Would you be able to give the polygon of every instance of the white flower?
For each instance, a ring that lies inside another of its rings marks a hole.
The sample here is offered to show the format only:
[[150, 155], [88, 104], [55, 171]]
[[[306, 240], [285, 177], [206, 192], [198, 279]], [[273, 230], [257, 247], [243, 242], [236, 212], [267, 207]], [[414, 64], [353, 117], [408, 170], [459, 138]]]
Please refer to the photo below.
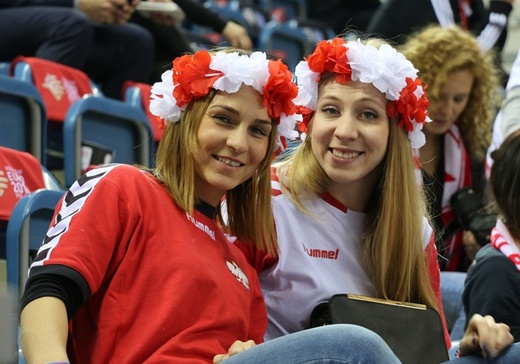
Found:
[[305, 106], [315, 111], [317, 104], [318, 88], [318, 84], [317, 80], [319, 76], [319, 73], [310, 70], [307, 62], [301, 60], [295, 68], [295, 74], [298, 84], [298, 95], [295, 100], [295, 104]]
[[229, 53], [219, 52], [212, 58], [210, 65], [211, 69], [222, 72], [223, 76], [218, 79], [213, 86], [214, 89], [224, 91], [228, 93], [233, 93], [238, 91], [242, 84], [250, 86], [263, 95], [263, 89], [266, 84], [269, 77], [268, 61], [264, 52], [254, 52], [250, 56], [244, 55], [240, 55], [236, 52]]
[[157, 82], [153, 85], [151, 90], [150, 111], [152, 114], [157, 116], [165, 121], [175, 122], [179, 120], [182, 109], [177, 106], [176, 100], [173, 96], [174, 85], [173, 84], [173, 72], [170, 70], [163, 73], [161, 77], [161, 82]]

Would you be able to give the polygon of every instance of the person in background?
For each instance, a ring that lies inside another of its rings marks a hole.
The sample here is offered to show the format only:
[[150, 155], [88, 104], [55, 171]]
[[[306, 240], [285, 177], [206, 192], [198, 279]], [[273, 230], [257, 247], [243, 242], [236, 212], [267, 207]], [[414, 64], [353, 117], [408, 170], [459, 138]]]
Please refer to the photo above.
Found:
[[[377, 39], [346, 41], [340, 37], [318, 43], [314, 52], [296, 67], [299, 94], [296, 103], [302, 106], [304, 142], [281, 162], [274, 165], [272, 173], [272, 204], [278, 240], [278, 252], [270, 255], [243, 243], [241, 247], [258, 273], [267, 308], [269, 320], [265, 338], [270, 340], [308, 328], [311, 314], [315, 306], [337, 293], [351, 293], [393, 300], [420, 303], [433, 308], [443, 317], [439, 286], [439, 270], [432, 229], [428, 223], [426, 206], [417, 181], [412, 149], [421, 147], [425, 141], [422, 130], [427, 117], [428, 102], [422, 84], [412, 63], [390, 46]], [[468, 361], [485, 361], [478, 355], [484, 347], [487, 359], [494, 358], [513, 341], [507, 326], [495, 323], [493, 318], [476, 315], [470, 320], [467, 332], [460, 344], [461, 354]], [[450, 347], [450, 338], [445, 328], [446, 347]], [[518, 352], [508, 350], [508, 354], [518, 359]]]
[[[159, 13], [152, 13], [150, 17], [146, 17], [135, 11], [130, 20], [146, 28], [153, 34], [156, 44], [154, 66], [151, 77], [151, 83], [159, 80], [162, 73], [169, 68], [172, 57], [175, 57], [195, 51], [189, 40], [178, 21], [168, 15]], [[230, 46], [241, 49], [250, 50], [253, 48], [253, 43], [246, 29], [242, 26], [224, 17], [213, 10], [206, 7], [201, 3], [191, 0], [176, 0], [175, 2], [182, 10], [186, 16], [186, 20], [194, 24], [210, 28], [219, 33], [228, 41]], [[167, 3], [172, 2], [171, 0], [146, 0], [150, 2]]]
[[[442, 265], [443, 270], [465, 272], [479, 247], [476, 241], [470, 241], [464, 238], [463, 231], [469, 229], [457, 222], [465, 216], [456, 216], [452, 203], [454, 196], [467, 188], [472, 188], [483, 206], [486, 201], [485, 197], [486, 181], [484, 175], [484, 162], [486, 151], [490, 144], [492, 124], [497, 109], [500, 104], [498, 73], [493, 61], [493, 53], [482, 51], [474, 35], [456, 26], [445, 28], [434, 25], [425, 28], [412, 36], [400, 48], [403, 53], [419, 71], [420, 77], [428, 86], [426, 90], [430, 104], [428, 109], [432, 122], [425, 125], [426, 144], [419, 149], [423, 181], [430, 214], [433, 218], [435, 230], [438, 234], [438, 247], [440, 254], [446, 258]], [[479, 231], [474, 231], [473, 235], [479, 235]]]
[[475, 313], [492, 316], [509, 326], [516, 342], [520, 342], [520, 175], [520, 131], [516, 130], [507, 137], [497, 150], [492, 152], [493, 164], [491, 168], [490, 184], [496, 207], [500, 216], [491, 233], [491, 243], [479, 250], [473, 263], [468, 271], [463, 294], [464, 309], [467, 317]]
[[[480, 45], [484, 51], [495, 50], [499, 56], [495, 59], [497, 67], [501, 67], [501, 59], [500, 55], [504, 47], [507, 37], [508, 19], [513, 7], [514, 0], [492, 0], [488, 2], [481, 0], [388, 0], [383, 3], [375, 13], [366, 29], [367, 34], [376, 34], [399, 44], [403, 44], [410, 35], [419, 31], [424, 27], [433, 24], [438, 24], [443, 27], [458, 26], [473, 33], [477, 38]], [[507, 74], [502, 70], [502, 85], [507, 81]], [[485, 3], [490, 6], [485, 8]]]
[[488, 202], [486, 190], [487, 182], [484, 175], [485, 155], [491, 141], [492, 123], [500, 103], [499, 88], [499, 71], [494, 62], [492, 51], [484, 52], [473, 35], [457, 26], [444, 28], [439, 25], [431, 25], [409, 37], [400, 49], [419, 71], [420, 78], [428, 85], [426, 90], [430, 103], [428, 109], [432, 122], [424, 126], [426, 143], [419, 151], [423, 187], [436, 234], [437, 246], [440, 256], [443, 305], [452, 339], [459, 340], [464, 333], [463, 308], [461, 297], [467, 270], [478, 250], [489, 241], [489, 235], [496, 217], [492, 215], [484, 215], [479, 212]]
[[[266, 326], [266, 310], [256, 274], [238, 248], [231, 243], [230, 236], [258, 243], [261, 250], [274, 251], [276, 238], [270, 203], [269, 170], [274, 151], [284, 135], [290, 136], [296, 108], [292, 100], [298, 93], [291, 74], [281, 61], [268, 60], [265, 53], [223, 49], [213, 52], [202, 51], [175, 59], [172, 67], [152, 89], [151, 112], [168, 123], [157, 154], [155, 170], [144, 170], [128, 165], [106, 165], [87, 172], [66, 193], [58, 205], [48, 233], [32, 264], [21, 304], [21, 340], [23, 353], [28, 363], [70, 362], [79, 363], [142, 363], [147, 362], [218, 363], [225, 359], [228, 363], [329, 363], [342, 358], [350, 362], [358, 362], [359, 351], [363, 352], [361, 363], [372, 363], [381, 358], [388, 364], [398, 363], [397, 359], [381, 338], [368, 330], [349, 325], [321, 328], [261, 346]], [[219, 205], [226, 196], [228, 220], [223, 221]]]
[[513, 63], [507, 85], [505, 91], [506, 92], [505, 97], [498, 113], [495, 119], [493, 127], [492, 140], [486, 156], [486, 175], [488, 179], [493, 161], [491, 157], [491, 153], [500, 146], [505, 136], [520, 128], [520, 48]]
[[0, 0], [0, 61], [10, 62], [18, 56], [33, 56], [61, 63], [84, 71], [94, 82], [98, 84], [105, 95], [112, 98], [121, 99], [123, 84], [128, 80], [139, 82], [147, 82], [152, 65], [154, 44], [153, 36], [143, 27], [127, 22], [139, 1], [115, 0], [15, 0], [16, 1]]
[[334, 30], [335, 34], [343, 34], [347, 28], [353, 31], [364, 32], [374, 14], [381, 4], [380, 0], [335, 0], [329, 1], [313, 0], [309, 0], [307, 10], [307, 18], [319, 20], [329, 25]]

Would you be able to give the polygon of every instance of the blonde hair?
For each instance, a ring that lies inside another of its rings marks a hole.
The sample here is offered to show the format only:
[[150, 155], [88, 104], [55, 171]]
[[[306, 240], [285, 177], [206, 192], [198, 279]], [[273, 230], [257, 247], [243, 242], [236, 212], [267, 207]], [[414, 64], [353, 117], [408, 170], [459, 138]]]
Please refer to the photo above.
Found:
[[[422, 246], [422, 229], [426, 212], [425, 203], [420, 193], [415, 175], [411, 146], [405, 131], [399, 127], [396, 120], [390, 120], [389, 143], [385, 159], [381, 164], [381, 181], [373, 192], [366, 222], [365, 234], [361, 237], [364, 255], [362, 263], [371, 277], [380, 298], [421, 303], [437, 309], [437, 301], [430, 282], [424, 250]], [[308, 213], [303, 206], [302, 200], [317, 197], [328, 190], [330, 179], [318, 162], [312, 150], [312, 120], [309, 126], [309, 135], [296, 151], [281, 162], [277, 172], [284, 192], [292, 199], [299, 208]]]
[[474, 36], [470, 33], [457, 26], [443, 28], [437, 25], [432, 25], [424, 28], [420, 31], [410, 36], [399, 49], [413, 64], [419, 71], [418, 75], [427, 87], [426, 92], [430, 100], [438, 96], [441, 88], [453, 71], [468, 70], [474, 75], [474, 82], [467, 105], [457, 122], [464, 144], [472, 156], [480, 160], [484, 158], [491, 139], [492, 124], [496, 109], [500, 103], [500, 96], [498, 91], [499, 81], [499, 70], [494, 61], [495, 54], [491, 51], [484, 53]]
[[[216, 94], [216, 90], [210, 90], [208, 95], [190, 103], [182, 114], [179, 122], [169, 122], [163, 135], [156, 154], [156, 166], [154, 172], [164, 185], [177, 205], [182, 209], [191, 213], [197, 201], [194, 190], [195, 170], [193, 155], [198, 151], [198, 131], [207, 109]], [[272, 119], [273, 128], [270, 135], [266, 154], [259, 167], [250, 178], [226, 193], [227, 219], [226, 223], [219, 208], [217, 212], [217, 221], [227, 230], [241, 241], [253, 243], [261, 249], [274, 254], [277, 249], [275, 229], [271, 206], [270, 166], [276, 145], [276, 121]]]

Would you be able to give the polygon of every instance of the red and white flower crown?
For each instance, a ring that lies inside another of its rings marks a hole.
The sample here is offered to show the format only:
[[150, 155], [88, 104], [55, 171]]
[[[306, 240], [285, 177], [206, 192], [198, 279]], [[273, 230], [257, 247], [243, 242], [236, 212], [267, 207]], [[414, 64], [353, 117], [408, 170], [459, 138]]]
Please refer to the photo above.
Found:
[[264, 52], [254, 52], [249, 55], [241, 55], [237, 52], [228, 53], [221, 51], [212, 56], [208, 51], [202, 50], [190, 55], [186, 55], [176, 58], [173, 62], [173, 69], [163, 73], [161, 82], [155, 83], [151, 90], [150, 112], [161, 119], [163, 123], [168, 122], [177, 122], [189, 103], [207, 95], [211, 89], [232, 93], [237, 92], [243, 84], [251, 86], [263, 96], [263, 105], [267, 107], [269, 116], [277, 121], [278, 140], [281, 146], [285, 146], [284, 138], [293, 139], [298, 135], [294, 128], [297, 121], [301, 120], [301, 116], [296, 114], [297, 108], [293, 101], [298, 93], [297, 85], [292, 81], [292, 75], [285, 64], [278, 60], [268, 60]]
[[342, 38], [337, 37], [332, 40], [319, 42], [314, 52], [296, 66], [295, 72], [299, 91], [296, 104], [300, 105], [300, 111], [303, 115], [303, 121], [300, 125], [300, 130], [305, 133], [310, 119], [317, 106], [318, 84], [323, 74], [330, 73], [335, 74], [335, 81], [341, 84], [345, 84], [350, 81], [358, 81], [371, 84], [384, 94], [388, 101], [386, 109], [387, 115], [392, 118], [398, 118], [398, 125], [407, 131], [413, 148], [420, 148], [425, 142], [425, 137], [422, 130], [424, 122], [430, 121], [427, 112], [428, 101], [420, 80], [417, 76], [418, 70], [413, 67], [412, 63], [388, 44], [383, 44], [380, 48], [370, 45], [363, 44], [361, 40], [353, 41], [346, 41]]

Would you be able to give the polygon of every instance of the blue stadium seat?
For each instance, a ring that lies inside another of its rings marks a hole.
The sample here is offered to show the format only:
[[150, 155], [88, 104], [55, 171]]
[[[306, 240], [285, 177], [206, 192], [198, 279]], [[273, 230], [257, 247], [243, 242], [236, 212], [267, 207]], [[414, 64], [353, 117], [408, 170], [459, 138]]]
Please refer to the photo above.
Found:
[[45, 166], [46, 135], [47, 129], [46, 109], [41, 96], [37, 89], [31, 84], [26, 83], [8, 76], [0, 75], [0, 145], [5, 147], [28, 152], [37, 158]]
[[43, 241], [54, 213], [54, 209], [58, 202], [65, 192], [62, 190], [58, 191], [45, 189], [39, 189], [23, 197], [15, 206], [8, 223], [7, 228], [7, 278], [8, 286], [17, 293], [18, 300], [21, 296], [27, 279], [27, 271], [30, 264], [30, 253], [38, 250]]
[[302, 29], [298, 27], [298, 22], [294, 20], [282, 23], [272, 20], [262, 29], [259, 35], [259, 49], [266, 52], [283, 59], [293, 73], [296, 65], [302, 60], [304, 56], [308, 55], [311, 49], [311, 44], [308, 37]]
[[272, 17], [277, 20], [281, 22], [290, 20], [295, 19], [305, 19], [307, 16], [307, 0], [259, 0], [259, 5], [270, 12]]
[[9, 76], [10, 74], [10, 62], [0, 62], [0, 75], [4, 75]]
[[81, 163], [85, 144], [104, 150], [112, 154], [111, 162], [132, 164], [136, 163], [146, 166], [152, 166], [153, 136], [149, 121], [144, 111], [136, 108], [124, 102], [113, 99], [88, 96], [75, 102], [69, 109], [66, 115], [63, 128], [65, 187], [70, 187], [81, 175], [87, 166]]

